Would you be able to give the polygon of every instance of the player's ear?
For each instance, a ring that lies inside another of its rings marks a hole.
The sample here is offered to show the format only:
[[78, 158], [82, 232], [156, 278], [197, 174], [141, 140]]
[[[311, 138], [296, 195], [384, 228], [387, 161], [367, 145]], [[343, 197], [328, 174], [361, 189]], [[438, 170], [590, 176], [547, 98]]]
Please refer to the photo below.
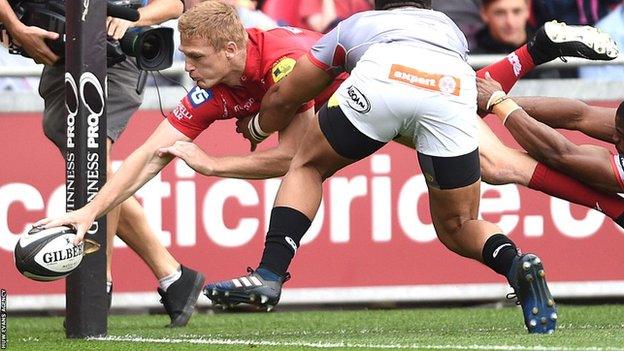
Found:
[[225, 45], [225, 54], [227, 59], [231, 59], [236, 55], [239, 50], [239, 48], [237, 44], [235, 42], [231, 41]]

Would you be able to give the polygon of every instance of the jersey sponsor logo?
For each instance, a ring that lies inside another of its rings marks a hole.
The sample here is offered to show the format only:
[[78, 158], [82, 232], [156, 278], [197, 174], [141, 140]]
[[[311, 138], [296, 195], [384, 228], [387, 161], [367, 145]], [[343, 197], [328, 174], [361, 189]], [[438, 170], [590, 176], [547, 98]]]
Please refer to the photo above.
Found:
[[437, 91], [447, 95], [451, 95], [460, 96], [460, 79], [453, 76], [441, 74], [435, 74], [422, 71], [409, 67], [397, 64], [392, 64], [388, 79], [397, 81], [417, 87], [433, 91]]
[[295, 59], [289, 57], [285, 57], [280, 60], [275, 64], [273, 66], [272, 71], [272, 75], [274, 83], [278, 82], [289, 74], [294, 68], [296, 63]]
[[196, 108], [200, 105], [207, 101], [208, 101], [213, 98], [212, 90], [208, 90], [200, 89], [202, 88], [196, 86], [196, 87], [192, 89], [189, 93], [188, 98], [189, 96], [189, 100], [194, 108]]
[[517, 78], [520, 74], [522, 69], [522, 65], [519, 58], [516, 53], [512, 52], [507, 57], [507, 59], [512, 66], [513, 68], [514, 73]]
[[358, 112], [362, 113], [366, 113], [371, 110], [371, 106], [369, 101], [363, 93], [353, 85], [347, 88], [347, 93], [349, 97], [349, 100], [347, 100], [348, 105], [353, 109]]
[[185, 104], [179, 103], [175, 108], [172, 113], [178, 120], [182, 120], [184, 118], [191, 119], [192, 115], [184, 105]]

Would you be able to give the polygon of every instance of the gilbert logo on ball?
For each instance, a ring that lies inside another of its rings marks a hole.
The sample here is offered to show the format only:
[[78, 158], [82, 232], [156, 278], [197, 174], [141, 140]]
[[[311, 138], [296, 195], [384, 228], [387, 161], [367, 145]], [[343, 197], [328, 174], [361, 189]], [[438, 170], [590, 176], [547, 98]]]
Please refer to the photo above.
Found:
[[[14, 256], [16, 267], [24, 276], [37, 281], [53, 281], [64, 277], [71, 273], [81, 262], [86, 250], [84, 242], [78, 245], [73, 244], [76, 233], [74, 229], [63, 226], [45, 229], [39, 228], [33, 228], [26, 233], [21, 235], [14, 250]], [[87, 246], [89, 252], [97, 251], [100, 245], [90, 240]]]

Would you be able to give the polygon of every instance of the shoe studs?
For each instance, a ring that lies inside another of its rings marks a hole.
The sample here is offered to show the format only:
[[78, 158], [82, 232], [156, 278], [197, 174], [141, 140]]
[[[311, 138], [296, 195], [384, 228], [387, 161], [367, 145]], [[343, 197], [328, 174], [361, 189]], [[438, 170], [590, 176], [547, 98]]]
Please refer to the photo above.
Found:
[[260, 300], [261, 304], [265, 304], [268, 300], [268, 297], [264, 295], [262, 295]]
[[531, 263], [529, 262], [524, 262], [522, 266], [523, 270], [527, 271], [528, 270], [531, 268]]
[[539, 312], [539, 308], [537, 307], [533, 307], [532, 312], [532, 314], [537, 315]]
[[272, 305], [267, 305], [266, 310], [267, 312], [271, 312], [273, 310], [274, 306]]
[[547, 321], [547, 318], [546, 317], [542, 317], [540, 321], [542, 325], [546, 325]]
[[525, 276], [525, 280], [530, 283], [531, 282], [533, 281], [533, 276], [530, 274], [528, 274]]
[[541, 263], [541, 259], [539, 257], [535, 257], [534, 261], [533, 259], [533, 264], [535, 265], [539, 265]]
[[249, 298], [250, 302], [254, 302], [256, 300], [256, 296], [255, 294], [251, 294]]
[[558, 317], [557, 315], [558, 314], [553, 312], [550, 317], [552, 319], [550, 320], [556, 321]]
[[531, 319], [529, 323], [532, 328], [536, 327], [537, 323], [538, 322], [534, 319]]
[[549, 307], [553, 307], [554, 305], [554, 300], [550, 299], [547, 301], [548, 308]]
[[212, 297], [213, 296], [215, 296], [219, 293], [218, 292], [216, 288], [213, 288], [211, 292]]
[[223, 295], [225, 296], [223, 297], [229, 297], [230, 293], [229, 291], [225, 291]]
[[538, 275], [542, 278], [546, 277], [545, 276], [545, 272], [544, 270], [540, 270], [538, 273]]

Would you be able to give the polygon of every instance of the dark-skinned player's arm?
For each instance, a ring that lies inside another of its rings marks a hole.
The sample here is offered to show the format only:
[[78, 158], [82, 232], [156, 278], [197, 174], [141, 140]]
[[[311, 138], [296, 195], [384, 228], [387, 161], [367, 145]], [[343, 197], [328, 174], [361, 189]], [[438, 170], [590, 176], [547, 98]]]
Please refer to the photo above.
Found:
[[281, 130], [289, 124], [301, 105], [313, 99], [332, 83], [334, 78], [328, 73], [311, 62], [307, 55], [303, 55], [297, 62], [292, 72], [278, 83], [271, 87], [263, 99], [258, 119], [260, 130], [265, 133], [268, 134]]
[[573, 99], [553, 97], [514, 97], [514, 100], [533, 118], [551, 127], [579, 131], [591, 137], [607, 142], [613, 142], [613, 137], [615, 130], [615, 119], [616, 109], [589, 105], [582, 101]]
[[479, 94], [478, 99], [479, 108], [490, 110], [498, 116], [519, 144], [535, 159], [551, 167], [576, 178], [581, 181], [597, 189], [609, 192], [617, 192], [621, 191], [611, 165], [612, 154], [605, 148], [592, 145], [576, 145], [551, 127], [534, 119], [511, 99], [504, 94], [500, 85], [487, 75], [485, 79], [478, 78], [477, 85]]

